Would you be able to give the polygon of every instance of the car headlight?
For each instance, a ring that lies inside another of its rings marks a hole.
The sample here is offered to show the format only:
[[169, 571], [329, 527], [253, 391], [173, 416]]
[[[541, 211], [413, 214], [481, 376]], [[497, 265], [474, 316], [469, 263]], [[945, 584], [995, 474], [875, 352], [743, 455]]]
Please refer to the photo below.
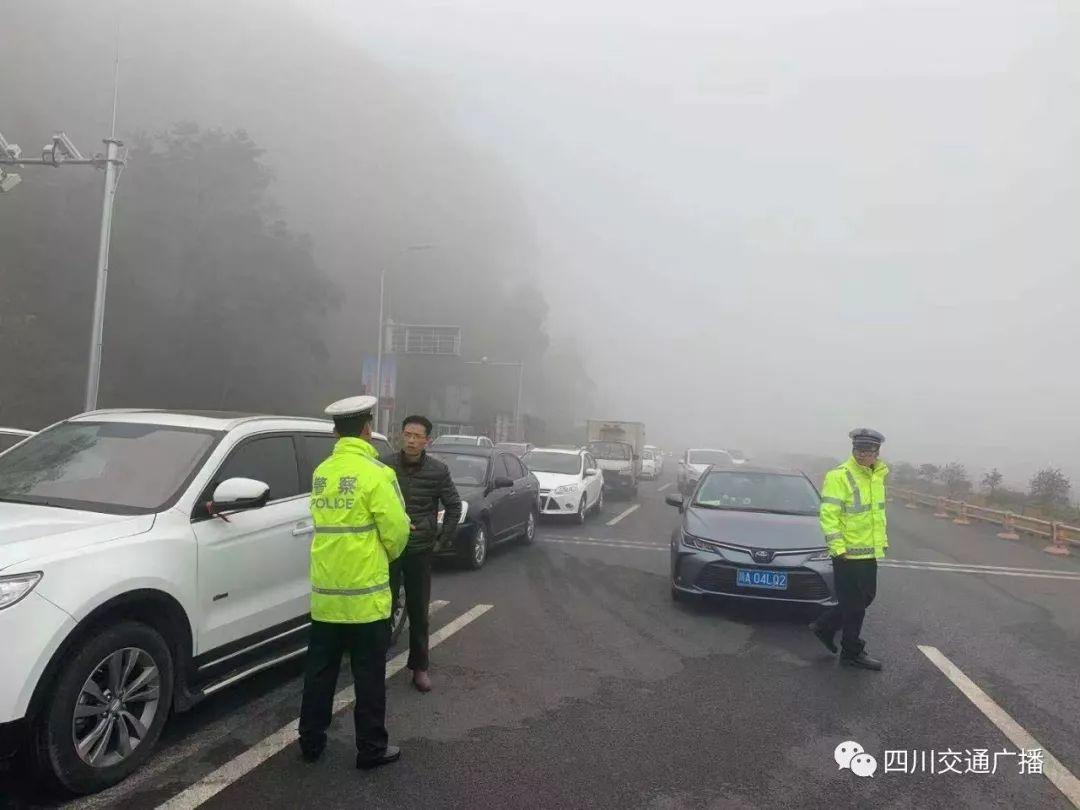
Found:
[[575, 492], [578, 488], [578, 484], [571, 484], [557, 487], [552, 494], [556, 495], [560, 495], [569, 494]]
[[29, 594], [42, 578], [42, 572], [31, 573], [0, 577], [0, 610], [12, 606]]
[[831, 559], [831, 556], [827, 548], [817, 552], [808, 558], [808, 561], [827, 561]]
[[723, 556], [720, 546], [711, 542], [687, 533], [683, 532], [682, 536], [684, 545], [689, 547]]

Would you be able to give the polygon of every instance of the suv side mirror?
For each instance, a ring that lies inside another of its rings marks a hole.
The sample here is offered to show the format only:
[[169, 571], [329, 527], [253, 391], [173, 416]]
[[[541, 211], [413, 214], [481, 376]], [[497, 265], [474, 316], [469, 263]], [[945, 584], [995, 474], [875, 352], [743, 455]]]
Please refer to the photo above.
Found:
[[495, 478], [492, 483], [492, 490], [511, 488], [514, 486], [514, 481], [507, 477], [500, 477]]
[[225, 480], [215, 488], [212, 501], [210, 505], [212, 513], [220, 513], [224, 511], [240, 511], [260, 508], [266, 504], [269, 498], [270, 488], [268, 484], [252, 479], [236, 477]]
[[670, 494], [665, 497], [665, 504], [682, 509], [684, 505], [684, 497], [680, 494]]
[[585, 477], [591, 477], [595, 476], [599, 474], [599, 470], [595, 468], [587, 468], [585, 471]]

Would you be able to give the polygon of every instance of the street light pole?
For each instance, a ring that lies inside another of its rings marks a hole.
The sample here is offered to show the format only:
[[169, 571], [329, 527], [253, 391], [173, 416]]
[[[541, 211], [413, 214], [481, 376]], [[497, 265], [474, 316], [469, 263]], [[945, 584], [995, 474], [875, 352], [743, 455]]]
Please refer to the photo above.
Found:
[[515, 429], [516, 437], [518, 441], [524, 441], [524, 427], [521, 421], [521, 412], [523, 385], [524, 362], [519, 362], [518, 365], [519, 372], [518, 377], [518, 386], [514, 417]]
[[[384, 314], [385, 268], [382, 268], [380, 276], [379, 314], [378, 319], [379, 328], [378, 341], [375, 392], [375, 397], [381, 397], [382, 391], [382, 372], [384, 348], [384, 333], [385, 329]], [[381, 419], [382, 406], [380, 402], [376, 409], [375, 420], [375, 430], [379, 431]]]
[[119, 150], [121, 142], [113, 137], [106, 139], [105, 180], [102, 207], [97, 266], [97, 274], [85, 398], [85, 411], [91, 411], [97, 408], [102, 355], [103, 332], [112, 220], [118, 178]]
[[[385, 333], [387, 325], [384, 314], [385, 306], [385, 286], [386, 268], [384, 267], [380, 272], [379, 316], [378, 314], [379, 332], [377, 348], [376, 381], [375, 396], [381, 399], [382, 395], [382, 377]], [[403, 252], [428, 250], [436, 246], [430, 244], [420, 244], [407, 247]], [[382, 403], [376, 409], [374, 429], [379, 432], [381, 421]]]
[[96, 273], [95, 297], [88, 357], [88, 365], [84, 404], [86, 412], [97, 409], [101, 365], [104, 319], [113, 211], [120, 172], [126, 164], [126, 156], [120, 156], [121, 141], [116, 138], [116, 128], [120, 55], [118, 30], [117, 48], [114, 66], [114, 93], [110, 136], [104, 140], [106, 147], [105, 155], [98, 154], [91, 158], [85, 158], [64, 131], [53, 134], [51, 143], [44, 145], [40, 158], [23, 158], [19, 144], [9, 143], [0, 132], [0, 192], [11, 191], [21, 180], [20, 175], [4, 172], [4, 166], [49, 166], [54, 168], [64, 165], [87, 165], [105, 171]]

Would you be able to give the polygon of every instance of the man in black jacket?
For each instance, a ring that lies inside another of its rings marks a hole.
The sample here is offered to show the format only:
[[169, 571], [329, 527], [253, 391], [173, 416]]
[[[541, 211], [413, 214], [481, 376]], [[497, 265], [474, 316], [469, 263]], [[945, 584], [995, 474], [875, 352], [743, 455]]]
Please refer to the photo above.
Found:
[[[452, 544], [461, 515], [461, 500], [446, 465], [426, 453], [432, 425], [426, 417], [415, 415], [406, 417], [402, 426], [402, 451], [385, 457], [381, 460], [395, 470], [411, 525], [410, 537], [405, 551], [391, 566], [391, 594], [397, 595], [403, 581], [410, 636], [410, 650], [407, 666], [413, 671], [413, 684], [421, 693], [430, 691], [428, 640], [431, 567], [433, 550], [441, 537]], [[440, 504], [445, 511], [441, 530], [438, 524], [437, 516]]]

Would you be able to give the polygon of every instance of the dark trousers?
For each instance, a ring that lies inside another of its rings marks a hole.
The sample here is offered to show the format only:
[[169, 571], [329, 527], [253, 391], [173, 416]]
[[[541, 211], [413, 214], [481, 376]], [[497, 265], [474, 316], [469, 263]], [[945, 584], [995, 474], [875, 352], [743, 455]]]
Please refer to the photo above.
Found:
[[389, 644], [390, 629], [388, 621], [353, 624], [328, 623], [312, 620], [305, 669], [304, 688], [299, 724], [300, 745], [305, 752], [319, 752], [325, 747], [327, 730], [332, 719], [332, 707], [343, 653], [349, 653], [355, 691], [354, 722], [357, 753], [361, 758], [377, 758], [387, 748], [388, 736], [385, 726], [385, 689], [386, 655]]
[[391, 564], [391, 592], [396, 596], [402, 583], [404, 584], [409, 630], [409, 656], [407, 664], [409, 669], [426, 671], [429, 666], [429, 609], [431, 582], [432, 552], [404, 554]]
[[865, 649], [865, 643], [860, 637], [866, 610], [873, 601], [876, 595], [877, 559], [857, 559], [833, 558], [834, 579], [838, 602], [837, 606], [830, 609], [817, 620], [818, 626], [833, 634], [842, 629], [841, 654], [850, 657], [858, 656]]

